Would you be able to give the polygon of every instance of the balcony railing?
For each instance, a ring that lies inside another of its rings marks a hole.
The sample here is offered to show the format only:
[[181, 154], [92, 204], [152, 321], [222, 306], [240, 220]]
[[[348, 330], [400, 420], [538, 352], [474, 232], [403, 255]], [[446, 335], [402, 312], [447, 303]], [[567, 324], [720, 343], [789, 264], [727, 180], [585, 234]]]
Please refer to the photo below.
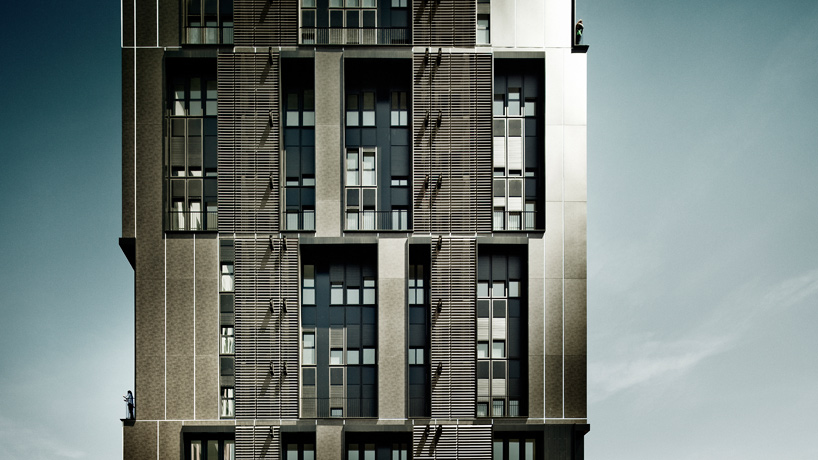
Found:
[[286, 211], [285, 214], [284, 229], [290, 231], [315, 231], [315, 210], [301, 210], [299, 211]]
[[493, 213], [493, 231], [527, 231], [542, 230], [541, 225], [538, 225], [536, 211], [495, 211]]
[[301, 418], [366, 418], [377, 417], [377, 400], [373, 398], [354, 399], [352, 398], [301, 398]]
[[412, 229], [411, 220], [411, 215], [408, 210], [394, 210], [390, 211], [347, 211], [345, 221], [345, 230], [350, 231], [408, 231]]
[[168, 211], [167, 229], [173, 231], [218, 231], [218, 213], [215, 211], [210, 212], [180, 211]]
[[233, 44], [233, 27], [225, 25], [221, 27], [215, 26], [189, 26], [185, 27], [185, 44]]
[[406, 45], [410, 44], [409, 28], [301, 28], [300, 32], [301, 44], [357, 45]]

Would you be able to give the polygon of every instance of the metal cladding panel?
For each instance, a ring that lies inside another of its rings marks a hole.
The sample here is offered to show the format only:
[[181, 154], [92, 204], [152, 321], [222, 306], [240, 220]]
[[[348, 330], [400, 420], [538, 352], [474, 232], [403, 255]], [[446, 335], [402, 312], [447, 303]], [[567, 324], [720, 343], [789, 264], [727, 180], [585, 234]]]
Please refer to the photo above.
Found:
[[279, 108], [280, 62], [278, 53], [240, 53], [218, 55], [218, 200], [219, 228], [221, 232], [254, 233], [271, 233], [279, 230], [280, 174], [280, 112]]
[[237, 46], [294, 46], [298, 44], [298, 0], [279, 0], [275, 1], [261, 0], [234, 0], [234, 41]]
[[492, 456], [492, 429], [490, 425], [442, 425], [438, 426], [432, 425], [415, 425], [413, 432], [413, 460], [469, 459], [474, 460], [490, 460]]
[[236, 239], [235, 244], [236, 252], [235, 263], [236, 375], [235, 393], [236, 419], [297, 418], [298, 414], [298, 246], [298, 240], [281, 238], [265, 239]]
[[476, 252], [476, 243], [474, 239], [461, 239], [443, 238], [439, 250], [435, 239], [432, 244], [431, 295], [432, 316], [431, 349], [432, 395], [431, 417], [449, 419], [475, 417], [476, 368], [475, 320]]
[[473, 47], [476, 42], [476, 2], [467, 0], [413, 1], [413, 41], [415, 45], [425, 46], [466, 47]]
[[280, 427], [276, 426], [267, 426], [237, 425], [235, 429], [236, 443], [236, 460], [277, 460], [281, 459], [280, 439], [281, 441]]
[[414, 58], [413, 115], [413, 175], [414, 199], [413, 223], [416, 233], [473, 233], [491, 231], [491, 176], [492, 172], [491, 101], [492, 60], [489, 54], [454, 54], [453, 53], [416, 53]]

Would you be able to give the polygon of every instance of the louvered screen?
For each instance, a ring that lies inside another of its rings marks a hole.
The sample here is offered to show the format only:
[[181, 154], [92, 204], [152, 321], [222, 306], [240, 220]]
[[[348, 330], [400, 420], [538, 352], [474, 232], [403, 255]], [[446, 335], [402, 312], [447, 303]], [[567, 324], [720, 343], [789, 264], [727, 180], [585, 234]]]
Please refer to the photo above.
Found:
[[236, 460], [277, 460], [281, 459], [280, 434], [280, 427], [276, 426], [265, 426], [237, 425], [235, 429], [236, 443]]
[[439, 430], [437, 425], [415, 425], [413, 432], [413, 460], [455, 460], [459, 459], [482, 460], [490, 460], [492, 456], [492, 430], [490, 425], [442, 425]]
[[415, 197], [413, 223], [415, 231], [421, 233], [470, 233], [491, 231], [491, 173], [492, 169], [491, 96], [491, 56], [487, 54], [457, 54], [432, 52], [427, 55], [418, 52], [414, 57], [413, 118], [413, 184]]
[[297, 45], [298, 31], [298, 0], [234, 0], [234, 43], [238, 46], [292, 46]]
[[218, 62], [218, 88], [219, 92], [218, 127], [218, 200], [219, 228], [222, 232], [253, 233], [271, 233], [279, 230], [280, 172], [279, 117], [279, 89], [280, 61], [277, 53], [220, 54]]
[[290, 239], [274, 238], [271, 244], [269, 239], [235, 239], [236, 254], [235, 258], [236, 372], [236, 419], [297, 418], [298, 414], [298, 239]]
[[423, 46], [464, 47], [474, 47], [476, 40], [476, 2], [472, 0], [429, 0], [413, 2], [413, 41], [415, 45]]
[[432, 245], [431, 299], [432, 313], [431, 353], [432, 389], [432, 417], [446, 419], [475, 417], [475, 364], [476, 358], [475, 327], [476, 244], [474, 239], [463, 239], [443, 238], [439, 251], [435, 240]]

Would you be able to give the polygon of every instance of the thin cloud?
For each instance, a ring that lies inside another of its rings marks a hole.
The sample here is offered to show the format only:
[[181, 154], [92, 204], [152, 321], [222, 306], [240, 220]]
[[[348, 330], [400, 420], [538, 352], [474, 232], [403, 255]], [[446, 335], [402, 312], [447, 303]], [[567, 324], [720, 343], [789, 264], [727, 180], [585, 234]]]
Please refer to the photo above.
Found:
[[46, 437], [47, 429], [31, 428], [0, 416], [0, 443], [3, 447], [3, 458], [11, 460], [43, 460], [59, 458], [78, 459], [87, 457], [87, 453], [65, 444], [59, 440]]

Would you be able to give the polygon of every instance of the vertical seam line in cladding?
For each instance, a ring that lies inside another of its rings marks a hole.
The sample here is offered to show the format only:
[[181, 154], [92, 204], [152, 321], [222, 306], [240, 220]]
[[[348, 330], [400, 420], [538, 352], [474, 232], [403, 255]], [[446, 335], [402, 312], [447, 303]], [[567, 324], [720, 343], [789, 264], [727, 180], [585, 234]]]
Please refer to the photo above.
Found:
[[[163, 323], [164, 329], [164, 338], [163, 342], [164, 350], [163, 358], [164, 370], [164, 383], [163, 388], [164, 396], [163, 400], [164, 418], [167, 419], [167, 238], [165, 235], [164, 242], [164, 288], [164, 319]], [[157, 431], [158, 429], [158, 421], [157, 423]]]
[[[561, 239], [562, 245], [561, 263], [562, 273], [562, 294], [561, 298], [562, 304], [562, 315], [561, 319], [562, 331], [562, 351], [561, 355], [562, 361], [562, 417], [565, 417], [565, 360], [565, 299], [566, 295], [565, 288], [565, 264], [566, 266], [565, 249], [566, 226], [565, 219], [565, 155], [564, 138], [565, 140], [564, 124], [561, 126], [563, 143], [561, 151], [562, 161], [562, 168], [561, 172], [562, 176], [561, 185], [562, 189], [561, 198], [562, 224], [562, 235]], [[562, 91], [562, 105], [565, 106], [565, 100], [564, 91]], [[563, 70], [564, 68], [564, 54], [563, 57]]]
[[155, 9], [156, 17], [156, 46], [159, 47], [159, 0], [156, 0], [156, 11]]
[[[133, 222], [134, 228], [133, 232], [134, 240], [137, 236], [137, 56], [137, 51], [134, 47], [133, 52], [133, 88], [134, 86], [132, 106], [133, 104], [133, 189], [133, 201], [134, 205]], [[134, 22], [135, 20], [135, 11], [134, 13]], [[135, 39], [135, 31], [134, 33], [134, 41]]]
[[196, 345], [196, 235], [194, 232], [193, 237], [193, 419], [196, 420]]
[[160, 460], [160, 445], [159, 430], [159, 421], [157, 421], [156, 424], [156, 452], [157, 460]]

